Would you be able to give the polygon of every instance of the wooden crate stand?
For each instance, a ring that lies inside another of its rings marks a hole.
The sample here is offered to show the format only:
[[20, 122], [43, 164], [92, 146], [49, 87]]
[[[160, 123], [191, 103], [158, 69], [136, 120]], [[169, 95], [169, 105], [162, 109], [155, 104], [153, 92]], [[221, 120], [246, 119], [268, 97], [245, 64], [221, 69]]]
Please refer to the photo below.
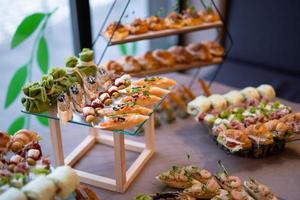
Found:
[[[60, 122], [57, 120], [49, 118], [50, 131], [55, 163], [56, 166], [66, 165], [73, 166], [96, 144], [102, 144], [112, 146], [114, 150], [115, 179], [110, 178], [78, 170], [76, 171], [80, 177], [81, 182], [109, 190], [119, 192], [125, 192], [133, 181], [137, 176], [154, 153], [155, 132], [154, 123], [154, 112], [145, 124], [144, 133], [145, 131], [145, 143], [125, 139], [123, 134], [116, 133], [112, 133], [112, 135], [101, 135], [98, 129], [94, 128], [89, 128], [89, 134], [68, 156], [64, 157], [61, 133]], [[141, 153], [126, 172], [125, 155], [125, 150]], [[55, 109], [49, 109], [49, 115], [56, 116], [57, 112]]]

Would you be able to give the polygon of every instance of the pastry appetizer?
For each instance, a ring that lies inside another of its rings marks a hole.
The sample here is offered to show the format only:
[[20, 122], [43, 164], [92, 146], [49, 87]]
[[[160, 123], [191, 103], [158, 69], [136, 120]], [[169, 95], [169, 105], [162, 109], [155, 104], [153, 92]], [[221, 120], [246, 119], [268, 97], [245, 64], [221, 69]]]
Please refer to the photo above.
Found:
[[40, 175], [35, 179], [24, 186], [21, 190], [23, 192], [24, 192], [28, 199], [39, 200], [53, 200], [55, 196], [57, 189], [57, 188], [53, 181], [43, 175]]
[[[109, 93], [107, 92], [99, 92], [98, 97], [102, 104], [106, 105], [107, 106], [111, 105], [113, 102], [113, 101]], [[113, 93], [113, 90], [111, 90], [111, 93]]]
[[111, 60], [110, 60], [105, 63], [103, 68], [107, 71], [117, 73], [119, 73], [123, 72], [123, 69], [122, 65], [115, 61]]
[[254, 179], [250, 178], [249, 179], [248, 181], [244, 181], [244, 185], [249, 193], [256, 199], [259, 200], [278, 200], [278, 199], [270, 190], [267, 186], [260, 183]]
[[192, 115], [197, 115], [199, 113], [204, 113], [210, 110], [212, 103], [210, 99], [204, 96], [200, 96], [198, 97], [192, 101], [188, 103], [187, 110], [188, 113]]
[[251, 148], [252, 146], [251, 140], [249, 139], [247, 135], [244, 131], [232, 129], [228, 129], [228, 130], [220, 132], [218, 135], [217, 140], [218, 143], [222, 145], [231, 152], [237, 152], [241, 150], [247, 150]]
[[205, 41], [201, 43], [204, 44], [209, 49], [210, 53], [214, 56], [220, 57], [224, 55], [224, 49], [218, 42], [214, 41]]
[[175, 64], [175, 60], [171, 53], [168, 52], [168, 51], [157, 49], [159, 50], [154, 50], [152, 54], [153, 54], [154, 59], [155, 59], [159, 62], [162, 67], [171, 67]]
[[218, 110], [216, 111], [221, 111], [225, 109], [227, 106], [227, 102], [225, 98], [226, 97], [221, 96], [223, 95], [216, 94], [214, 94], [208, 97], [208, 98], [211, 102], [213, 109]]
[[149, 118], [149, 116], [142, 115], [138, 114], [133, 114], [129, 113], [131, 114], [118, 115], [107, 117], [107, 120], [103, 122], [99, 123], [100, 124], [96, 127], [98, 128], [108, 130], [122, 130], [132, 128], [140, 124]]
[[168, 171], [160, 174], [157, 178], [159, 180], [170, 187], [176, 188], [183, 189], [191, 187], [194, 183], [198, 183], [198, 181], [193, 180], [193, 179], [190, 175], [185, 169], [184, 167], [172, 166], [172, 168]]
[[230, 105], [237, 106], [241, 106], [243, 103], [245, 99], [240, 91], [233, 90], [223, 95], [229, 104]]
[[182, 16], [183, 16], [183, 20], [186, 26], [191, 26], [198, 25], [202, 23], [202, 19], [194, 9], [189, 8], [185, 10], [184, 9]]
[[260, 99], [260, 95], [257, 89], [253, 87], [247, 87], [242, 90], [241, 91], [241, 92], [246, 99], [249, 100], [258, 100]]
[[97, 79], [93, 76], [88, 76], [86, 77], [85, 77], [83, 81], [84, 89], [86, 96], [89, 100], [90, 101], [94, 100], [93, 99], [97, 98], [97, 94], [98, 86], [96, 80]]
[[122, 103], [124, 104], [119, 104], [114, 106], [110, 108], [105, 108], [98, 111], [97, 114], [99, 114], [101, 116], [105, 116], [120, 115], [130, 113], [136, 113], [142, 115], [150, 115], [153, 111], [154, 110], [141, 106], [137, 105], [134, 103]]
[[276, 94], [274, 88], [270, 85], [266, 84], [262, 84], [264, 85], [259, 85], [261, 86], [257, 87], [257, 91], [259, 92], [260, 96], [264, 98], [265, 99], [269, 100], [273, 100], [276, 96]]
[[80, 183], [79, 177], [76, 173], [71, 167], [67, 166], [60, 166], [62, 167], [57, 167], [52, 173], [47, 176], [47, 178], [53, 181], [58, 189], [58, 191], [57, 196], [61, 197], [63, 199], [67, 198], [79, 185]]
[[81, 85], [77, 83], [77, 84], [72, 85], [70, 88], [70, 92], [72, 103], [74, 108], [77, 112], [82, 113], [82, 109], [83, 109], [85, 103], [84, 99], [83, 92]]
[[20, 130], [14, 134], [14, 135], [11, 139], [10, 147], [9, 147], [11, 151], [15, 152], [16, 153], [20, 152], [24, 147], [26, 145], [32, 142], [36, 142], [40, 139], [39, 138], [38, 134], [32, 131], [26, 129], [22, 129]]
[[138, 58], [139, 62], [140, 62], [144, 69], [148, 70], [157, 69], [161, 67], [159, 62], [155, 59], [151, 51], [149, 51], [145, 53], [142, 57]]
[[207, 46], [201, 43], [192, 43], [194, 44], [189, 44], [186, 48], [189, 53], [193, 55], [194, 59], [199, 60], [207, 61], [212, 59], [213, 58], [210, 52], [210, 51]]
[[143, 93], [148, 93], [152, 95], [154, 95], [161, 98], [165, 96], [170, 93], [170, 91], [165, 89], [154, 86], [143, 86], [141, 87], [129, 87], [125, 89], [120, 91], [121, 93], [125, 94], [130, 95], [138, 93], [138, 94]]
[[207, 184], [199, 183], [192, 185], [192, 187], [188, 188], [183, 191], [183, 193], [196, 198], [201, 199], [209, 199], [213, 197], [218, 194], [220, 186], [218, 184], [214, 179], [210, 179]]
[[[2, 132], [0, 132], [0, 154], [5, 153], [7, 150], [9, 145], [10, 139], [10, 135], [9, 137], [8, 133]], [[0, 157], [1, 159], [1, 155]], [[1, 169], [1, 165], [0, 167]]]
[[120, 61], [120, 63], [124, 72], [130, 73], [134, 72], [138, 72], [142, 70], [142, 65], [138, 62], [137, 58], [136, 60], [133, 56], [127, 56], [123, 57]]
[[95, 120], [96, 113], [94, 108], [91, 106], [85, 106], [83, 109], [83, 117], [84, 117], [86, 122], [89, 123], [90, 123]]
[[150, 107], [158, 103], [161, 99], [162, 98], [143, 92], [145, 93], [140, 94], [136, 93], [130, 96], [127, 96], [121, 99], [121, 103], [127, 103], [131, 102], [141, 106]]
[[171, 12], [165, 19], [165, 23], [168, 28], [173, 29], [179, 29], [185, 26], [185, 24], [183, 18], [181, 14], [175, 12]]
[[275, 120], [271, 120], [265, 123], [264, 124], [267, 130], [271, 132], [274, 138], [281, 139], [286, 139], [292, 136], [293, 136], [292, 131], [289, 125], [285, 123], [280, 121], [281, 120], [273, 119]]
[[58, 116], [62, 124], [65, 124], [72, 119], [73, 115], [71, 108], [70, 102], [70, 98], [69, 97], [66, 93], [63, 93], [59, 95], [57, 101]]
[[209, 7], [205, 10], [202, 10], [198, 12], [199, 16], [203, 19], [204, 22], [212, 22], [219, 21], [220, 19], [219, 15], [211, 8], [213, 7]]
[[136, 35], [137, 34], [141, 34], [147, 32], [148, 32], [148, 25], [146, 21], [142, 19], [138, 18], [136, 18], [131, 24], [127, 26], [128, 30], [129, 30], [130, 34]]
[[274, 143], [272, 133], [265, 127], [263, 123], [259, 123], [252, 125], [248, 127], [247, 126], [246, 132], [249, 138], [253, 141], [259, 146], [260, 145], [265, 145]]
[[154, 86], [162, 88], [167, 88], [172, 87], [176, 85], [176, 82], [174, 80], [164, 77], [149, 77], [141, 79], [140, 79], [132, 83], [135, 86]]
[[187, 49], [181, 46], [172, 46], [174, 47], [170, 47], [168, 50], [172, 55], [175, 60], [176, 63], [189, 63], [193, 61], [194, 59], [193, 55], [186, 50]]
[[4, 192], [5, 193], [0, 194], [0, 200], [27, 200], [27, 198], [23, 192], [16, 188], [12, 187], [10, 188]]
[[131, 76], [127, 74], [125, 74], [115, 79], [113, 83], [114, 86], [118, 87], [119, 90], [123, 89], [131, 85]]
[[154, 31], [159, 31], [165, 29], [166, 29], [165, 21], [159, 17], [157, 16], [152, 16], [148, 18], [147, 17], [146, 21], [148, 25], [149, 30]]
[[119, 24], [116, 22], [112, 23], [107, 27], [107, 28], [105, 32], [105, 34], [108, 38], [112, 38], [114, 40], [122, 40], [126, 38], [129, 34], [129, 32], [125, 26], [121, 24]]

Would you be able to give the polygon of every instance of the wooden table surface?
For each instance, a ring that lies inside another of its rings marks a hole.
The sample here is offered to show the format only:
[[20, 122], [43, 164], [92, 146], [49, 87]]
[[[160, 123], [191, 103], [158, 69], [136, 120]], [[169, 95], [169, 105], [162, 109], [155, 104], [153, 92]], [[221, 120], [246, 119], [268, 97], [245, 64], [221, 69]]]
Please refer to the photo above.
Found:
[[[130, 200], [139, 193], [153, 193], [163, 191], [167, 188], [154, 178], [161, 172], [168, 170], [173, 165], [186, 165], [193, 164], [207, 169], [214, 173], [219, 169], [216, 161], [221, 160], [231, 174], [236, 175], [244, 179], [251, 177], [255, 178], [267, 185], [279, 196], [287, 200], [300, 200], [300, 142], [289, 143], [284, 151], [278, 155], [260, 159], [245, 158], [227, 154], [216, 146], [213, 140], [207, 133], [207, 129], [194, 121], [193, 116], [183, 120], [179, 119], [173, 124], [165, 124], [156, 130], [156, 152], [148, 164], [125, 193], [121, 194], [97, 188], [95, 190], [102, 200]], [[113, 177], [114, 168], [113, 163], [113, 152], [111, 148], [103, 145], [98, 145], [88, 153], [74, 168], [81, 169], [101, 175], [105, 175], [109, 177]], [[68, 153], [89, 133], [86, 128], [76, 125], [67, 125], [62, 128], [63, 133], [64, 152]], [[52, 154], [49, 132], [41, 133], [43, 139], [42, 143], [45, 154]], [[233, 88], [215, 83], [212, 88], [212, 93], [224, 93]], [[176, 74], [171, 74], [167, 76], [175, 77], [178, 82], [187, 83], [190, 77]], [[132, 152], [126, 152], [126, 159], [127, 167], [138, 155]], [[300, 105], [290, 102], [282, 101], [291, 106], [296, 111], [300, 111]], [[201, 91], [197, 83], [193, 87], [198, 95]], [[142, 136], [129, 138], [139, 140], [143, 140]]]

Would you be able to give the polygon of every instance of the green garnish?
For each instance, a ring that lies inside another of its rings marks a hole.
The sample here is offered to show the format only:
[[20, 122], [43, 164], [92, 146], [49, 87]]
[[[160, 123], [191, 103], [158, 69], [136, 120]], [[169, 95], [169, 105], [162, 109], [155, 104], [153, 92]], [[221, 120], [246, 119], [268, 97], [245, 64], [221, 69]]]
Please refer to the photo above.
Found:
[[258, 110], [254, 107], [250, 107], [249, 112], [252, 113], [256, 113], [256, 110]]
[[145, 81], [149, 81], [147, 82], [152, 81], [156, 81], [158, 79], [155, 77], [149, 77], [148, 79], [148, 77], [143, 80]]
[[39, 168], [35, 168], [30, 171], [36, 175], [45, 174], [49, 174], [50, 172], [50, 170], [49, 169]]
[[150, 95], [149, 91], [143, 91], [143, 95], [145, 96], [149, 96]]
[[244, 117], [241, 113], [237, 113], [236, 115], [235, 113], [234, 119], [235, 119], [240, 122], [243, 122], [244, 121]]
[[5, 185], [9, 183], [9, 177], [3, 177], [1, 178], [0, 179], [0, 186], [1, 186]]
[[234, 113], [238, 113], [242, 114], [245, 110], [244, 108], [236, 108], [234, 111]]
[[152, 200], [154, 199], [149, 196], [150, 195], [144, 194], [140, 194], [136, 196], [134, 200]]
[[220, 113], [220, 118], [225, 119], [227, 119], [229, 117], [230, 113], [230, 112], [226, 110]]
[[139, 93], [141, 89], [141, 87], [133, 87], [132, 89], [132, 93]]
[[281, 103], [278, 101], [277, 101], [273, 103], [272, 108], [278, 109], [280, 107]]

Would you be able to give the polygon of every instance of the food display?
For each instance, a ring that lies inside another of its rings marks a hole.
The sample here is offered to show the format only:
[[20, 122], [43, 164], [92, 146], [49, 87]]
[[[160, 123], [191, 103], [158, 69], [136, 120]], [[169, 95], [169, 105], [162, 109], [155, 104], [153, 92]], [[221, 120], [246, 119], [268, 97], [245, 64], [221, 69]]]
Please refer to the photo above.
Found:
[[124, 25], [120, 23], [114, 22], [108, 25], [104, 33], [107, 38], [111, 38], [114, 40], [123, 40], [129, 36], [132, 36], [142, 34], [150, 34], [154, 32], [158, 32], [164, 30], [181, 29], [185, 27], [191, 27], [205, 25], [216, 22], [220, 21], [219, 15], [209, 6], [206, 10], [202, 10], [198, 11], [193, 8], [189, 8], [185, 10], [181, 13], [173, 12], [169, 13], [164, 19], [158, 16], [151, 16], [145, 19], [138, 18], [134, 19], [134, 21], [129, 24]]
[[232, 153], [246, 156], [263, 157], [270, 154], [281, 152], [284, 148], [286, 142], [300, 134], [299, 129], [294, 127], [299, 127], [299, 113], [292, 113], [291, 108], [277, 101], [273, 101], [276, 95], [275, 91], [272, 86], [264, 84], [256, 88], [252, 87], [247, 87], [239, 91], [235, 90], [229, 92], [223, 95], [218, 94], [214, 94], [208, 97], [200, 96], [189, 103], [187, 110], [191, 115], [196, 115], [196, 121], [203, 122], [211, 127], [211, 133], [215, 138], [219, 146], [225, 150]]
[[[86, 123], [90, 123], [94, 127], [109, 130], [120, 130], [129, 129], [139, 125], [149, 118], [149, 115], [153, 113], [153, 108], [163, 100], [169, 93], [171, 88], [177, 84], [174, 80], [164, 77], [149, 77], [136, 80], [132, 80], [130, 75], [126, 74], [113, 74], [102, 68], [97, 68], [93, 60], [93, 50], [85, 49], [79, 54], [79, 58], [72, 56], [66, 60], [66, 70], [62, 68], [55, 68], [47, 75], [43, 76], [41, 82], [32, 83], [24, 86], [23, 90], [25, 95], [22, 100], [22, 102], [27, 112], [36, 113], [46, 112], [50, 108], [57, 105], [57, 115], [63, 125], [73, 119], [74, 115], [79, 115]], [[126, 62], [134, 63], [134, 60], [127, 57]], [[111, 67], [112, 63], [105, 65]]]
[[[188, 200], [204, 199], [219, 200], [268, 200], [266, 199], [274, 200], [278, 199], [274, 193], [267, 186], [260, 183], [257, 180], [250, 178], [243, 183], [239, 177], [231, 175], [225, 170], [214, 174], [205, 169], [190, 165], [191, 166], [174, 166], [169, 170], [160, 174], [157, 179], [171, 188], [181, 189], [179, 191], [163, 192], [152, 195], [142, 194], [136, 196], [135, 200]], [[220, 165], [223, 167], [222, 163], [219, 161]]]
[[112, 73], [119, 73], [123, 72], [133, 74], [147, 70], [157, 70], [169, 68], [173, 68], [178, 65], [183, 64], [190, 64], [194, 62], [199, 62], [204, 61], [208, 62], [213, 60], [215, 58], [221, 58], [224, 54], [224, 49], [218, 42], [214, 41], [202, 41], [204, 42], [194, 43], [189, 45], [185, 47], [183, 46], [175, 46], [171, 47], [167, 50], [158, 49], [153, 51], [149, 51], [145, 53], [145, 54], [135, 58], [131, 56], [126, 56], [118, 60], [111, 60], [107, 61], [104, 65], [104, 69]]

